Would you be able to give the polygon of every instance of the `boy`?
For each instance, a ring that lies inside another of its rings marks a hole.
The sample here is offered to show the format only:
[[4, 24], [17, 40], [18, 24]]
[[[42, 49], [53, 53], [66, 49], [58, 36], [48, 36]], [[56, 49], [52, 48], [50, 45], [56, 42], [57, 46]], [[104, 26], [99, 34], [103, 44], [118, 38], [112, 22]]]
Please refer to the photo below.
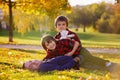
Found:
[[82, 45], [80, 39], [77, 34], [73, 32], [68, 29], [68, 19], [64, 16], [58, 16], [55, 20], [55, 24], [57, 31], [58, 29], [58, 34], [54, 37], [57, 39], [65, 38], [64, 39], [66, 38], [74, 40], [78, 42], [81, 49], [82, 47]]
[[[93, 69], [97, 69], [106, 68], [104, 69], [108, 68], [108, 69], [112, 67], [110, 66], [114, 66], [114, 64], [107, 60], [104, 60], [102, 59], [91, 55], [89, 51], [87, 49], [83, 48], [79, 37], [78, 37], [76, 33], [73, 32], [68, 29], [68, 19], [64, 16], [58, 16], [55, 20], [55, 26], [58, 32], [56, 36], [54, 37], [58, 40], [62, 38], [61, 37], [67, 38], [77, 41], [79, 44], [80, 50], [79, 54], [80, 52], [80, 56], [82, 56], [82, 62], [81, 67]], [[68, 36], [66, 35], [71, 35], [71, 34], [75, 36], [67, 37]], [[66, 37], [62, 36], [64, 35], [65, 32], [65, 35]], [[63, 32], [64, 30], [64, 33]]]
[[70, 69], [74, 67], [77, 61], [78, 63], [79, 59], [78, 57], [73, 58], [69, 56], [57, 56], [57, 57], [49, 59], [49, 60], [42, 61], [40, 60], [34, 60], [26, 61], [23, 65], [23, 69], [27, 69], [33, 71], [48, 72], [49, 71], [58, 70], [62, 71], [60, 70], [66, 70]]

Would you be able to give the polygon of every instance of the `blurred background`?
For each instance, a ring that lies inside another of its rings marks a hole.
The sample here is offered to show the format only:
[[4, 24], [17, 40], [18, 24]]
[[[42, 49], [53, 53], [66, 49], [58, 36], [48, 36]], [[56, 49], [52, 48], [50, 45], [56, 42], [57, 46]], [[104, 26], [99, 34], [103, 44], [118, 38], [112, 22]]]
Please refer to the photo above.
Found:
[[25, 33], [33, 31], [36, 31], [43, 32], [39, 34], [40, 36], [45, 30], [45, 32], [50, 31], [54, 32], [56, 30], [54, 26], [54, 20], [57, 16], [62, 15], [64, 15], [68, 17], [69, 23], [69, 28], [75, 31], [76, 32], [94, 32], [114, 34], [120, 34], [120, 0], [0, 0], [0, 36], [8, 36], [8, 42], [13, 42], [13, 36], [14, 34], [14, 38], [18, 32], [19, 33], [22, 35], [26, 34]]

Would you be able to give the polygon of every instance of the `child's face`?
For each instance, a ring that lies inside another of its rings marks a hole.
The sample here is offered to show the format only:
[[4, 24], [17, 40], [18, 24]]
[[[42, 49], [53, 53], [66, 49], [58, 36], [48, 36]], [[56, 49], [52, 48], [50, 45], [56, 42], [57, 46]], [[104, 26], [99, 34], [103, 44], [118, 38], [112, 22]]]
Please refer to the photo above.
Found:
[[61, 30], [66, 30], [67, 29], [67, 25], [65, 21], [59, 21], [58, 20], [57, 25], [56, 27], [59, 32], [63, 31]]
[[45, 42], [45, 45], [48, 50], [54, 50], [56, 47], [56, 42], [52, 40], [48, 41], [50, 42]]
[[32, 60], [25, 62], [25, 69], [28, 69], [33, 71], [38, 70], [39, 66], [42, 62], [43, 61], [35, 60]]

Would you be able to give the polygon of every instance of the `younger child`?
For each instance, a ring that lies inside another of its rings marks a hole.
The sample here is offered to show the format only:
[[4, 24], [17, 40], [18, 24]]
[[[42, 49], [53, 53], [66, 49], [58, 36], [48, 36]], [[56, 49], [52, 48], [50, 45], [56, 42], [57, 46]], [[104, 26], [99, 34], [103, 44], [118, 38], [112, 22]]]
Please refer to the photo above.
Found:
[[58, 56], [54, 58], [52, 58], [50, 59], [45, 61], [39, 60], [34, 60], [26, 61], [23, 65], [23, 69], [27, 69], [33, 71], [46, 72], [56, 70], [61, 70], [59, 71], [63, 70], [67, 70], [73, 68], [79, 60], [79, 57], [71, 58], [73, 57], [67, 56]]
[[42, 37], [42, 42], [41, 40], [42, 44], [42, 47], [46, 50], [47, 54], [45, 58], [44, 57], [44, 61], [45, 59], [49, 59], [54, 57], [63, 55], [75, 57], [79, 55], [80, 50], [79, 43], [76, 41], [71, 40], [69, 39], [65, 39], [57, 40], [51, 36], [50, 35], [46, 35]]

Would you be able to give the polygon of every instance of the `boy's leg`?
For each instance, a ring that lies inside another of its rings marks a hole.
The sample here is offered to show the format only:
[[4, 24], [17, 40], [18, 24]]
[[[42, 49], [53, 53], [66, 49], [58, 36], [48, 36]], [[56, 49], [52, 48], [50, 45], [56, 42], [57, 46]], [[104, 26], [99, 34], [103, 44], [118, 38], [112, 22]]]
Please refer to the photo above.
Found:
[[[97, 69], [97, 66], [104, 67], [105, 67], [107, 62], [110, 62], [107, 60], [105, 60], [98, 57], [96, 57], [92, 55], [91, 54], [87, 49], [83, 48], [82, 47], [80, 54], [81, 55], [83, 56], [84, 60], [82, 64], [80, 65], [83, 67], [87, 67], [85, 66], [89, 67], [92, 66], [96, 66]], [[87, 64], [88, 64], [88, 65], [87, 66]]]

